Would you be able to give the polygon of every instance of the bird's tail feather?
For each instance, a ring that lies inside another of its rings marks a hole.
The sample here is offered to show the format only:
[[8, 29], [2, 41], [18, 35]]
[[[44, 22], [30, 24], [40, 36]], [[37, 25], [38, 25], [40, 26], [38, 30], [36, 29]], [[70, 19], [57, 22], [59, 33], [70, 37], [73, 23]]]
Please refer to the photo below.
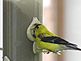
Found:
[[73, 49], [81, 51], [81, 49], [79, 48], [75, 48]]
[[70, 45], [70, 48], [74, 49], [72, 50], [77, 50], [81, 51], [81, 49], [77, 47], [71, 47]]
[[77, 45], [73, 44], [66, 46], [73, 50], [77, 50], [81, 51], [81, 48], [78, 48]]
[[77, 47], [77, 45], [76, 44], [68, 43], [68, 45], [73, 47]]

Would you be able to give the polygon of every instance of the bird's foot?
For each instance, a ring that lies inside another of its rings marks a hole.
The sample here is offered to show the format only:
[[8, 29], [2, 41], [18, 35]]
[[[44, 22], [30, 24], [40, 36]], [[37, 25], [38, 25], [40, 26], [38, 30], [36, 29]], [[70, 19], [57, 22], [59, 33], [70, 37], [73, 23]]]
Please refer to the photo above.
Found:
[[44, 50], [41, 51], [45, 54], [49, 54], [51, 52], [49, 51], [44, 49]]
[[61, 55], [62, 53], [62, 51], [60, 51], [56, 52], [57, 55]]

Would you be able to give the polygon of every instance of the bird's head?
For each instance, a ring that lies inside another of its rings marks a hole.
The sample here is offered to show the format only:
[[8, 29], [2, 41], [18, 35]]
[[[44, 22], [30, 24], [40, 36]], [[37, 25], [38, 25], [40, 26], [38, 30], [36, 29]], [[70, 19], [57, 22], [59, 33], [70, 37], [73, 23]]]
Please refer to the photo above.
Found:
[[41, 23], [37, 18], [38, 17], [33, 17], [33, 19], [31, 23], [27, 29], [27, 36], [29, 39], [29, 40], [33, 41], [33, 38], [30, 31], [32, 30], [30, 29], [37, 28], [38, 28]]

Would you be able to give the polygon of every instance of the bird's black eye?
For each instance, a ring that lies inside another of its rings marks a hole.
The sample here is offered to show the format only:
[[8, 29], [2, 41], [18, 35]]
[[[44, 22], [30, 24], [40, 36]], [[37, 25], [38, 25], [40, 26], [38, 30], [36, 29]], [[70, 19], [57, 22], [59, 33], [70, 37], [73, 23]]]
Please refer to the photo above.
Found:
[[41, 24], [39, 24], [35, 23], [34, 25], [36, 26], [34, 27], [38, 29]]

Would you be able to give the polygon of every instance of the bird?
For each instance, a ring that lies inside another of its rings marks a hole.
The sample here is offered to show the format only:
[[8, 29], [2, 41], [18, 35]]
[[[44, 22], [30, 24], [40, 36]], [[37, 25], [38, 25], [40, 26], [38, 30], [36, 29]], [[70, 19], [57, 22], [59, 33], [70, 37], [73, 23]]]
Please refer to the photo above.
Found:
[[78, 46], [76, 44], [72, 43], [69, 42], [64, 39], [56, 34], [49, 31], [37, 18], [38, 17], [33, 17], [33, 21], [32, 21], [27, 29], [27, 36], [29, 40], [33, 41], [33, 52], [36, 53], [40, 53], [41, 52], [49, 54], [51, 52], [55, 53], [59, 55], [63, 52], [61, 51], [68, 50], [77, 50], [81, 51], [80, 47], [79, 49]]

